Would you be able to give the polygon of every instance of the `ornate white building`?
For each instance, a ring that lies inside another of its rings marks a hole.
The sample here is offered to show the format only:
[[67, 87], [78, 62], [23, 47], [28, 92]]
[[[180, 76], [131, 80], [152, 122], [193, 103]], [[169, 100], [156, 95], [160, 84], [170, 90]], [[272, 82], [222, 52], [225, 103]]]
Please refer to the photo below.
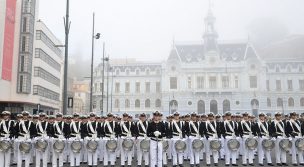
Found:
[[125, 61], [117, 63], [110, 62], [105, 68], [104, 87], [104, 100], [102, 105], [101, 95], [102, 89], [102, 63], [95, 69], [94, 90], [94, 111], [99, 111], [119, 113], [128, 112], [135, 114], [142, 112], [150, 113], [156, 110], [159, 110], [167, 114], [177, 111], [184, 113], [196, 112], [201, 113], [223, 113], [226, 111], [231, 111], [236, 113], [249, 112], [256, 115], [260, 112], [272, 114], [277, 111], [288, 113], [292, 111], [304, 112], [304, 51], [301, 46], [304, 40], [304, 36], [295, 36], [272, 45], [262, 50], [258, 53], [249, 41], [218, 41], [218, 35], [214, 27], [215, 19], [210, 10], [205, 20], [205, 32], [203, 36], [203, 40], [196, 43], [174, 43], [167, 61], [156, 63], [147, 63], [132, 61]]

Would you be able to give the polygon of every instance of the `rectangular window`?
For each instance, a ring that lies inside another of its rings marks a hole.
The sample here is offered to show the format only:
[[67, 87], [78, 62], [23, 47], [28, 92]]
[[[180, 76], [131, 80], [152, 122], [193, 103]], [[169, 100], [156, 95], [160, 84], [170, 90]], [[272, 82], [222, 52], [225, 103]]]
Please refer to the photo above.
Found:
[[188, 77], [188, 89], [192, 89], [191, 88], [192, 81], [191, 83], [192, 80], [191, 77]]
[[23, 18], [23, 23], [22, 32], [27, 32], [27, 18], [25, 18], [27, 17]]
[[19, 91], [22, 92], [23, 92], [23, 76], [21, 75], [19, 79]]
[[156, 82], [156, 92], [159, 93], [161, 92], [160, 82]]
[[170, 77], [170, 89], [177, 89], [177, 77]]
[[130, 84], [131, 83], [127, 82], [125, 84], [125, 93], [130, 93]]
[[23, 72], [24, 72], [25, 58], [26, 57], [22, 55], [21, 57], [20, 64], [20, 71]]
[[266, 87], [267, 91], [270, 91], [269, 80], [266, 80]]
[[116, 82], [118, 83], [115, 83], [115, 93], [119, 93], [120, 91], [120, 83]]
[[238, 88], [238, 82], [239, 84], [238, 78], [239, 77], [235, 76], [235, 88]]
[[24, 36], [22, 37], [21, 48], [21, 52], [25, 52], [26, 50], [26, 37]]
[[146, 93], [150, 93], [150, 82], [147, 82], [145, 83]]
[[204, 77], [200, 76], [198, 76], [197, 79], [197, 88], [199, 89], [203, 89], [204, 87]]
[[288, 90], [290, 91], [293, 90], [293, 85], [292, 80], [288, 80], [287, 82], [288, 86]]
[[96, 82], [94, 85], [94, 90], [93, 88], [94, 92], [97, 92], [98, 88], [97, 86], [98, 86]]
[[276, 90], [279, 91], [281, 90], [281, 80], [276, 80]]
[[299, 89], [303, 91], [304, 89], [304, 80], [299, 80]]
[[136, 82], [136, 88], [135, 89], [136, 93], [140, 93], [140, 82]]
[[222, 88], [229, 88], [229, 77], [227, 76], [222, 76]]
[[209, 88], [212, 88], [213, 89], [217, 87], [216, 84], [216, 77], [214, 76], [210, 77], [209, 78]]
[[250, 88], [257, 88], [257, 76], [250, 76]]

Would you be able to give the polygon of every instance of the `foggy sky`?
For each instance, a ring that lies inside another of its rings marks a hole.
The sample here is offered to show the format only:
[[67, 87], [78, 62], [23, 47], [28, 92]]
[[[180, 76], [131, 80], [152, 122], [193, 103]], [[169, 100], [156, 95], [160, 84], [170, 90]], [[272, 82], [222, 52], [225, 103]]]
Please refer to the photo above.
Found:
[[[173, 38], [177, 41], [201, 41], [204, 30], [204, 18], [208, 12], [209, 0], [70, 0], [70, 18], [72, 22], [70, 34], [70, 55], [75, 58], [80, 58], [90, 59], [91, 53], [92, 15], [94, 10], [96, 14], [96, 32], [102, 33], [102, 38], [96, 42], [95, 62], [100, 62], [103, 40], [106, 44], [106, 49], [111, 58], [135, 58], [148, 61], [155, 61], [164, 60], [168, 57], [172, 44]], [[304, 12], [303, 8], [304, 4], [304, 0], [213, 0], [212, 10], [216, 18], [216, 27], [220, 40], [247, 39], [248, 34], [248, 30], [247, 26], [253, 21], [260, 18], [269, 18], [274, 19], [286, 25], [290, 34], [304, 34]], [[64, 42], [63, 16], [65, 15], [65, 0], [40, 0], [39, 18], [46, 23], [46, 24], [61, 41]]]

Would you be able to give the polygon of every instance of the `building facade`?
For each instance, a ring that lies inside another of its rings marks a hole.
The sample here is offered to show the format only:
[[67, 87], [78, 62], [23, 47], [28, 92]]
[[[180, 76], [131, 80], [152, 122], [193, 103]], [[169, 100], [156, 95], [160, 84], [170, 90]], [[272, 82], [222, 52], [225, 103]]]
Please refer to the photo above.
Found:
[[[304, 66], [304, 51], [299, 44], [304, 43], [298, 40], [304, 38], [303, 36], [295, 37], [285, 41], [279, 42], [279, 46], [275, 44], [260, 51], [256, 51], [254, 47], [249, 40], [231, 41], [220, 41], [214, 25], [215, 18], [210, 10], [205, 19], [205, 30], [202, 41], [194, 43], [174, 43], [168, 58], [165, 62], [153, 63], [146, 63], [126, 60], [119, 63], [110, 62], [110, 64], [106, 64], [104, 75], [102, 63], [95, 69], [94, 78], [94, 103], [93, 107], [96, 112], [100, 111], [118, 113], [128, 112], [136, 115], [142, 112], [151, 113], [156, 110], [160, 110], [167, 115], [176, 111], [183, 113], [187, 113], [196, 112], [201, 114], [211, 112], [217, 114], [221, 114], [230, 111], [234, 113], [239, 113], [248, 112], [256, 115], [261, 112], [272, 114], [277, 111], [288, 113], [293, 111], [300, 112], [304, 112], [304, 74], [303, 70]], [[102, 86], [104, 89], [103, 101], [101, 100]], [[110, 107], [106, 107], [108, 103], [110, 101]], [[281, 51], [277, 54], [279, 47]], [[296, 49], [296, 53], [291, 52]]]
[[74, 94], [73, 101], [73, 105], [72, 109], [74, 113], [84, 114], [88, 114], [89, 109], [90, 87], [90, 83], [88, 80], [84, 80], [80, 81], [74, 80], [73, 82], [72, 91]]
[[[3, 54], [1, 54], [2, 68], [2, 76], [0, 80], [0, 111], [8, 110], [15, 114], [20, 112], [26, 110], [34, 114], [43, 111], [48, 114], [52, 114], [60, 109], [61, 104], [62, 82], [62, 78], [63, 58], [61, 49], [55, 47], [55, 45], [60, 45], [61, 43], [41, 20], [37, 20], [38, 6], [38, 2], [35, 0], [19, 0], [15, 1], [7, 0], [1, 0], [1, 3], [5, 3], [6, 9], [6, 19], [9, 15], [9, 21], [6, 20], [5, 30], [7, 27], [7, 22], [14, 20], [13, 30], [14, 37], [10, 36], [10, 32], [0, 31], [0, 37], [4, 36], [2, 41], [3, 45]], [[14, 10], [15, 15], [11, 14]], [[6, 51], [9, 49], [13, 51]], [[13, 2], [16, 4], [11, 4]]]

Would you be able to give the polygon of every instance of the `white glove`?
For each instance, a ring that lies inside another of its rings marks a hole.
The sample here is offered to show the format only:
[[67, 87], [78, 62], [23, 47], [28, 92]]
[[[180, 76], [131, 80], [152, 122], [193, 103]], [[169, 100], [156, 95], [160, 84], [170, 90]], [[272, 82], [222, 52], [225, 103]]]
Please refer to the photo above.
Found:
[[162, 134], [158, 131], [155, 131], [154, 134], [156, 137], [160, 136]]

